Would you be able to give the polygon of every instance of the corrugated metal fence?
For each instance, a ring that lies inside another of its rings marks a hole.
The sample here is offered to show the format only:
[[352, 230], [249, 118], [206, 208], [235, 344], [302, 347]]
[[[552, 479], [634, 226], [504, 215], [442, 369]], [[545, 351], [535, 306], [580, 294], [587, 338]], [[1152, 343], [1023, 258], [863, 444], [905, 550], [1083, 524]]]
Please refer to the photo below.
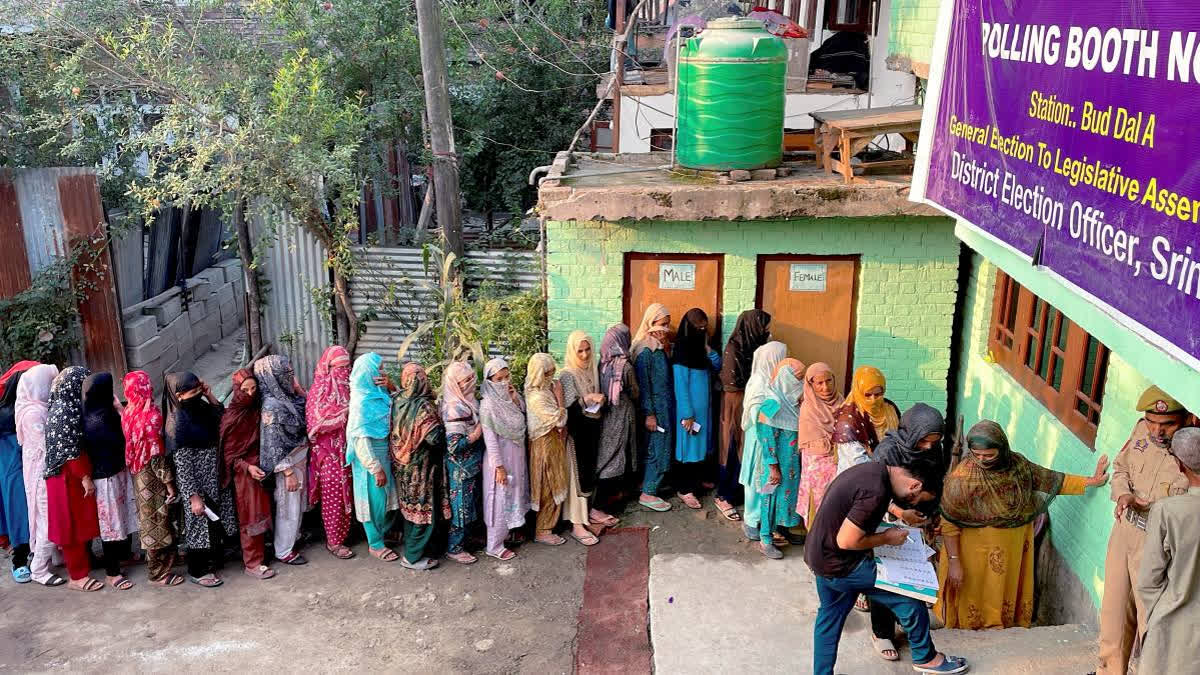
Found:
[[[353, 308], [360, 318], [366, 317], [365, 329], [360, 335], [357, 353], [377, 352], [390, 361], [395, 359], [397, 351], [404, 339], [422, 322], [431, 317], [436, 310], [435, 301], [427, 292], [415, 287], [420, 280], [436, 281], [439, 272], [435, 269], [425, 270], [422, 248], [367, 247], [361, 250], [355, 275], [350, 286]], [[468, 251], [465, 269], [466, 288], [469, 293], [487, 280], [506, 290], [515, 292], [541, 289], [541, 275], [539, 254], [533, 251], [494, 250]]]
[[273, 352], [287, 355], [292, 362], [296, 375], [305, 386], [310, 386], [313, 372], [323, 350], [335, 342], [328, 308], [321, 308], [314, 296], [314, 288], [323, 297], [330, 287], [330, 273], [325, 263], [328, 255], [320, 242], [308, 232], [283, 219], [288, 217], [261, 207], [249, 210], [251, 234], [257, 241], [265, 234], [273, 234], [273, 241], [264, 256], [263, 270], [271, 285], [263, 312], [262, 328], [264, 340], [272, 344]]

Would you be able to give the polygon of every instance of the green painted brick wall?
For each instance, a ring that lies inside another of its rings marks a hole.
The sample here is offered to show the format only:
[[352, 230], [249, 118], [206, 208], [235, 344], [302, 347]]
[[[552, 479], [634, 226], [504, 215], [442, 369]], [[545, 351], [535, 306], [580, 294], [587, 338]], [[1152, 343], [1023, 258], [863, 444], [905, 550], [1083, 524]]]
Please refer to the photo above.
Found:
[[958, 241], [954, 238], [952, 221], [944, 218], [832, 218], [788, 221], [603, 223], [547, 221], [548, 308], [551, 349], [560, 361], [568, 333], [581, 328], [598, 339], [609, 326], [623, 320], [623, 265], [626, 252], [659, 253], [724, 253], [722, 341], [726, 340], [740, 312], [754, 307], [758, 254], [861, 255], [854, 363], [879, 366], [888, 376], [888, 394], [902, 409], [921, 401], [945, 410], [954, 305], [957, 291]]
[[904, 56], [915, 62], [929, 64], [940, 4], [941, 0], [892, 0], [890, 29], [888, 49], [889, 56]]
[[[1140, 415], [1133, 410], [1136, 400], [1149, 383], [1116, 352], [1111, 353], [1095, 452], [1082, 442], [1001, 367], [987, 360], [987, 343], [997, 267], [975, 253], [969, 285], [966, 289], [965, 324], [959, 386], [960, 398], [958, 407], [967, 427], [982, 419], [995, 419], [1006, 429], [1013, 449], [1041, 465], [1069, 473], [1091, 475], [1100, 453], [1114, 459]], [[1107, 542], [1114, 518], [1107, 485], [1080, 496], [1060, 497], [1053, 502], [1050, 510], [1052, 543], [1090, 594], [1097, 609], [1102, 595]]]

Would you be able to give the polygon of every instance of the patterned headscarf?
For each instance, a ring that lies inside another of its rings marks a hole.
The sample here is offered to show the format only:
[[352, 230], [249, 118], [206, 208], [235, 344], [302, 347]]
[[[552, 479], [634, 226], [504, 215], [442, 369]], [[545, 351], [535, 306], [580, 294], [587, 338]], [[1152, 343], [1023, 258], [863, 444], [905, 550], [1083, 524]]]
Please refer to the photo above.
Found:
[[844, 398], [836, 388], [836, 383], [829, 398], [821, 398], [816, 392], [813, 383], [818, 375], [833, 374], [832, 368], [827, 363], [819, 362], [809, 366], [805, 374], [803, 400], [800, 408], [797, 444], [801, 451], [811, 455], [826, 455], [831, 453], [833, 448], [831, 441], [835, 425], [835, 411], [844, 403]]
[[0, 377], [0, 435], [16, 433], [15, 408], [17, 389], [22, 373], [38, 365], [40, 362], [27, 360], [16, 363]]
[[241, 387], [246, 380], [255, 380], [252, 368], [242, 368], [232, 374], [232, 398], [221, 419], [220, 426], [220, 436], [224, 469], [223, 488], [232, 482], [232, 478], [236, 473], [238, 460], [256, 464], [260, 449], [261, 395], [257, 388], [252, 396], [248, 394]]
[[1020, 454], [1012, 451], [1003, 429], [994, 421], [984, 420], [971, 427], [967, 434], [967, 449], [995, 448], [1000, 452], [994, 463], [984, 466], [973, 452], [968, 452], [946, 478], [941, 504], [943, 516], [960, 527], [975, 528], [987, 527], [1012, 528], [1024, 526], [1046, 510], [1061, 489], [1066, 475], [1032, 463]]
[[273, 473], [278, 463], [299, 447], [307, 444], [307, 436], [305, 414], [305, 399], [294, 390], [294, 371], [287, 357], [280, 355], [270, 355], [256, 362], [254, 366], [254, 373], [262, 399], [262, 413], [260, 429], [260, 466], [266, 473]]
[[465, 435], [471, 432], [479, 420], [479, 403], [476, 398], [477, 374], [468, 362], [456, 361], [448, 365], [443, 373], [442, 384], [442, 396], [439, 409], [447, 435], [460, 434]]
[[527, 365], [527, 375], [525, 381], [525, 391], [528, 433], [531, 440], [535, 440], [556, 429], [565, 426], [568, 412], [558, 403], [553, 390], [553, 376], [556, 366], [552, 356], [544, 352], [532, 355]]
[[634, 337], [631, 348], [631, 358], [636, 359], [642, 350], [647, 349], [654, 351], [663, 349], [664, 345], [660, 337], [663, 334], [669, 332], [669, 327], [655, 327], [653, 323], [669, 316], [669, 311], [666, 306], [660, 303], [653, 303], [646, 308]]
[[347, 439], [351, 447], [359, 437], [386, 439], [390, 430], [390, 423], [392, 399], [386, 389], [375, 383], [375, 378], [379, 376], [382, 357], [378, 353], [369, 352], [360, 356], [355, 360], [350, 376], [350, 407], [347, 428]]
[[[916, 444], [931, 433], [944, 433], [944, 419], [941, 413], [927, 404], [918, 403], [901, 415], [897, 429], [893, 431], [889, 431], [876, 448], [875, 453], [875, 460], [894, 466], [906, 466], [914, 455], [925, 454], [916, 449]], [[936, 451], [930, 450], [938, 461], [942, 459]]]
[[307, 431], [309, 438], [315, 440], [323, 436], [332, 436], [334, 447], [340, 451], [344, 446], [349, 415], [351, 393], [350, 388], [351, 359], [347, 350], [343, 346], [334, 345], [325, 350], [316, 367], [306, 405]]
[[625, 324], [617, 324], [607, 330], [602, 340], [600, 350], [600, 383], [601, 391], [605, 394], [610, 405], [616, 405], [619, 401], [623, 388], [623, 375], [625, 366], [628, 361], [631, 342], [631, 335], [630, 330]]
[[162, 439], [163, 417], [161, 410], [153, 399], [153, 386], [147, 372], [135, 370], [126, 374], [123, 380], [123, 390], [127, 403], [122, 413], [121, 424], [125, 439], [125, 457], [128, 470], [133, 475], [140, 473], [153, 457], [163, 455], [165, 451]]
[[16, 387], [15, 413], [16, 433], [19, 445], [27, 449], [40, 442], [44, 446], [45, 440], [45, 426], [48, 415], [49, 399], [52, 383], [59, 373], [57, 366], [50, 364], [42, 364], [31, 368], [23, 374]]
[[873, 402], [867, 401], [866, 394], [876, 387], [886, 388], [886, 378], [879, 369], [871, 366], [861, 366], [854, 371], [850, 398], [855, 406], [865, 414], [869, 419], [876, 432], [876, 438], [882, 439], [888, 431], [895, 430], [899, 424], [899, 419], [894, 407], [887, 402], [882, 395]]
[[482, 385], [482, 401], [480, 405], [480, 418], [483, 426], [505, 439], [523, 444], [527, 428], [525, 409], [522, 399], [513, 387], [510, 379], [504, 382], [495, 382], [489, 378], [497, 373], [510, 367], [504, 359], [496, 358], [487, 362], [484, 368], [484, 379]]
[[799, 420], [799, 401], [804, 391], [803, 377], [804, 373], [804, 364], [794, 358], [785, 358], [777, 365], [766, 395], [768, 400], [773, 400], [778, 404], [773, 414], [768, 417], [764, 414], [767, 424], [778, 429], [793, 430], [798, 428]]
[[744, 390], [751, 375], [753, 354], [761, 346], [766, 343], [770, 336], [769, 326], [771, 319], [770, 314], [760, 309], [752, 309], [741, 312], [723, 353], [720, 379], [725, 390], [738, 391]]
[[772, 341], [755, 350], [750, 375], [745, 387], [744, 393], [741, 424], [743, 430], [748, 429], [753, 422], [753, 409], [765, 400], [767, 390], [776, 367], [787, 355], [787, 348], [784, 343], [777, 341]]
[[82, 436], [82, 382], [91, 374], [88, 369], [78, 366], [72, 366], [63, 370], [52, 383], [49, 401], [49, 415], [46, 427], [46, 466], [44, 477], [48, 478], [58, 475], [66, 463], [79, 457], [81, 452], [80, 440]]
[[392, 433], [390, 447], [394, 461], [407, 466], [413, 453], [430, 433], [442, 424], [433, 399], [433, 391], [426, 372], [418, 363], [408, 362], [402, 370], [400, 381], [401, 391], [395, 400], [392, 419]]

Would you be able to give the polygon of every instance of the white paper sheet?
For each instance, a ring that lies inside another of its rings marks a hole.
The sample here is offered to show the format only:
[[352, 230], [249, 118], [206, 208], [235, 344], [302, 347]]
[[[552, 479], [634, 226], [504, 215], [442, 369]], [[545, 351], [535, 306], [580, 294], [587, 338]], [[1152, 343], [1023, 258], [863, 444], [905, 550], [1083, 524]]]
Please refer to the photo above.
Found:
[[[901, 546], [879, 546], [874, 549], [877, 566], [877, 575], [879, 579], [895, 584], [906, 584], [925, 588], [938, 589], [937, 574], [928, 558], [934, 553], [923, 541], [920, 530], [903, 526], [908, 536]], [[881, 525], [877, 532], [883, 532], [888, 526]]]

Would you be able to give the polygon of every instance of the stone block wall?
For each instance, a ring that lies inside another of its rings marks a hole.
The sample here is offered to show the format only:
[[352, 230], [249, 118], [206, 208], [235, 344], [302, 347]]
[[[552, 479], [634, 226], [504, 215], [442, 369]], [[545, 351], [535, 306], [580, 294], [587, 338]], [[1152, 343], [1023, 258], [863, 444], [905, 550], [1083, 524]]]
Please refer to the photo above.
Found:
[[887, 62], [889, 69], [915, 73], [918, 77], [927, 78], [941, 0], [892, 0]]
[[721, 326], [726, 341], [740, 312], [755, 307], [758, 254], [861, 255], [854, 363], [879, 366], [888, 376], [888, 395], [903, 409], [922, 401], [945, 411], [957, 277], [959, 247], [950, 219], [911, 216], [906, 218], [828, 218], [780, 221], [647, 222], [627, 223], [547, 221], [547, 259], [549, 330], [553, 354], [560, 362], [568, 333], [581, 328], [598, 339], [610, 325], [623, 321], [624, 253], [724, 253], [724, 271]]
[[147, 371], [157, 391], [161, 391], [163, 377], [166, 373], [188, 369], [220, 340], [241, 331], [244, 323], [244, 314], [242, 269], [239, 260], [229, 260], [206, 269], [186, 281], [187, 297], [176, 287], [124, 311], [123, 320], [126, 355], [129, 369]]

